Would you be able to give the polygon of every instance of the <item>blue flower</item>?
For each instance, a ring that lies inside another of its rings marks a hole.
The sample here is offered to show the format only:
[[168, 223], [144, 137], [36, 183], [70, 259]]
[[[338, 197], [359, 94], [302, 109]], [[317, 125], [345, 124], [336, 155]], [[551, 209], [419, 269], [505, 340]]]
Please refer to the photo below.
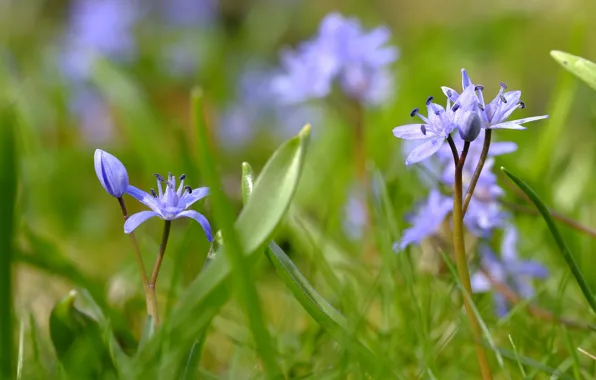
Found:
[[94, 165], [96, 174], [101, 184], [108, 193], [114, 197], [120, 198], [127, 192], [129, 185], [129, 180], [126, 168], [124, 166], [121, 161], [114, 156], [102, 150], [96, 149], [94, 156]]
[[[548, 115], [538, 116], [526, 118], [510, 121], [506, 121], [513, 112], [517, 109], [525, 109], [525, 104], [521, 99], [521, 91], [511, 91], [505, 92], [507, 86], [502, 81], [500, 84], [500, 90], [496, 97], [486, 106], [483, 95], [484, 86], [473, 84], [465, 69], [462, 69], [462, 88], [464, 91], [468, 88], [473, 88], [476, 94], [483, 126], [483, 128], [496, 129], [512, 129], [523, 130], [527, 129], [520, 124], [548, 118]], [[444, 86], [442, 87], [444, 94], [454, 102], [457, 102], [460, 96], [458, 92], [448, 87]]]
[[[142, 203], [149, 207], [153, 211], [143, 211], [130, 216], [126, 221], [124, 225], [124, 232], [128, 234], [130, 233], [149, 218], [157, 216], [167, 221], [184, 217], [196, 220], [202, 227], [207, 237], [208, 241], [212, 242], [212, 231], [209, 223], [203, 215], [193, 210], [185, 210], [192, 205], [192, 204], [208, 195], [209, 189], [205, 187], [198, 188], [193, 190], [190, 186], [184, 186], [185, 175], [180, 176], [180, 185], [176, 191], [176, 178], [169, 173], [167, 183], [161, 175], [156, 174], [157, 181], [158, 193], [151, 189], [151, 194], [145, 192], [133, 186], [128, 186], [127, 193], [135, 198]], [[162, 183], [165, 183], [166, 187], [165, 194], [162, 190]]]
[[[488, 246], [482, 246], [482, 259], [481, 264], [484, 270], [488, 273], [489, 278], [482, 272], [476, 272], [471, 279], [473, 292], [487, 292], [492, 290], [491, 280], [506, 284], [523, 298], [526, 299], [533, 297], [534, 291], [532, 284], [532, 279], [545, 279], [548, 275], [548, 271], [546, 267], [535, 261], [530, 260], [528, 261], [519, 259], [516, 245], [518, 236], [517, 231], [514, 227], [508, 227], [504, 233], [501, 248], [501, 254], [499, 258]], [[498, 316], [502, 317], [508, 312], [508, 302], [501, 293], [497, 293], [494, 297]]]
[[284, 73], [278, 76], [273, 83], [273, 88], [285, 102], [301, 102], [314, 98], [326, 97], [331, 91], [333, 84], [336, 80], [346, 95], [361, 102], [376, 105], [380, 104], [391, 96], [393, 79], [388, 66], [398, 58], [398, 49], [386, 45], [390, 37], [390, 31], [383, 26], [366, 32], [356, 18], [345, 18], [337, 13], [330, 13], [321, 23], [317, 36], [311, 40], [303, 43], [294, 51], [286, 51], [282, 53], [282, 65]]
[[410, 124], [397, 127], [393, 129], [393, 133], [396, 137], [408, 140], [423, 140], [423, 143], [413, 149], [406, 159], [406, 165], [408, 165], [419, 162], [435, 154], [443, 145], [455, 126], [454, 121], [454, 115], [448, 99], [446, 108], [436, 104], [433, 101], [433, 97], [429, 97], [426, 103], [428, 113], [428, 117], [421, 115], [417, 107], [409, 114], [413, 117], [418, 116], [425, 124]]
[[409, 245], [415, 243], [419, 243], [424, 239], [432, 235], [438, 231], [441, 224], [451, 211], [453, 206], [451, 198], [443, 195], [437, 190], [431, 190], [428, 198], [425, 203], [421, 204], [409, 220], [412, 226], [404, 231], [401, 240], [393, 246], [395, 251], [399, 251], [403, 250]]

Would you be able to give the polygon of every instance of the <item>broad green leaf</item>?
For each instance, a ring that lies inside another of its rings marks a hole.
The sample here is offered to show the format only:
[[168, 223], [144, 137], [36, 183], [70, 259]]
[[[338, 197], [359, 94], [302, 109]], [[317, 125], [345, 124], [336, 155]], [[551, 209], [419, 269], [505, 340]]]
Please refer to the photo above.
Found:
[[17, 157], [15, 135], [15, 121], [13, 110], [5, 105], [0, 104], [0, 200], [0, 257], [0, 378], [13, 378], [13, 365], [14, 361], [13, 350], [13, 330], [12, 271], [15, 216], [14, 211], [16, 202], [17, 170]]
[[558, 230], [552, 218], [548, 209], [534, 191], [529, 186], [506, 169], [502, 167], [501, 170], [512, 179], [515, 184], [530, 198], [544, 219], [563, 257], [567, 263], [579, 286], [584, 296], [594, 312], [596, 312], [596, 301], [593, 294], [573, 256], [569, 250]]
[[551, 51], [551, 56], [567, 70], [586, 83], [593, 89], [596, 90], [596, 64], [584, 58], [560, 51]]
[[[301, 173], [309, 137], [309, 127], [305, 127], [300, 134], [284, 143], [269, 159], [257, 180], [248, 203], [235, 223], [235, 227], [240, 245], [250, 264], [259, 257], [257, 249], [266, 243], [283, 217], [291, 201]], [[179, 302], [172, 312], [171, 317], [156, 334], [156, 338], [165, 339], [166, 331], [169, 339], [178, 339], [177, 343], [168, 354], [172, 362], [187, 357], [192, 345], [205, 327], [229, 298], [231, 290], [226, 286], [231, 278], [232, 271], [225, 254], [225, 245], [214, 253], [214, 259], [208, 264], [181, 296]], [[158, 346], [153, 344], [144, 347], [136, 361], [135, 369], [142, 372], [143, 366], [154, 360], [158, 354]], [[137, 377], [141, 373], [135, 373]]]
[[[203, 113], [204, 109], [202, 92], [194, 91], [192, 95], [192, 105], [193, 117], [198, 139], [198, 150], [201, 154], [199, 166], [207, 184], [210, 188], [210, 196], [212, 200], [215, 220], [221, 227], [225, 250], [236, 287], [235, 289], [241, 304], [244, 308], [253, 337], [256, 344], [256, 350], [263, 362], [268, 378], [279, 378], [283, 373], [277, 361], [278, 354], [274, 347], [261, 306], [253, 275], [244, 253], [257, 249], [261, 243], [257, 242], [254, 247], [247, 243], [241, 245], [238, 231], [234, 225], [235, 214], [230, 202], [222, 190], [222, 185], [213, 153], [208, 141], [208, 132]], [[270, 235], [280, 220], [268, 220], [266, 216], [262, 219], [251, 219], [250, 224], [265, 225], [270, 222], [271, 230], [264, 234]], [[273, 191], [270, 186], [268, 192]], [[274, 203], [271, 207], [278, 207]], [[241, 213], [239, 221], [243, 219]]]
[[102, 330], [97, 320], [76, 308], [74, 304], [78, 293], [73, 290], [58, 302], [51, 311], [49, 324], [50, 336], [59, 359], [65, 371], [73, 378], [87, 378], [96, 377], [100, 374], [106, 374], [115, 370], [110, 355], [103, 342]]

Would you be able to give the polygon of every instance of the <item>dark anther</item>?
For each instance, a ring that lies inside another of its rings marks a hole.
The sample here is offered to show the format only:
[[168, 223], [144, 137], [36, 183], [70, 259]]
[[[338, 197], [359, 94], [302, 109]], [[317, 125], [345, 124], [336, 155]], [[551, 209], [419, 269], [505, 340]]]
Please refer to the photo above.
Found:
[[180, 177], [180, 179], [181, 181], [186, 179], [186, 174], [182, 174]]
[[415, 117], [418, 113], [419, 112], [419, 108], [415, 108], [411, 111], [410, 115], [411, 117]]
[[154, 175], [160, 182], [164, 182], [165, 181], [164, 177], [159, 174], [155, 173]]
[[427, 132], [426, 127], [425, 125], [421, 125], [420, 130], [421, 128], [421, 132], [424, 134], [422, 135], [426, 135]]
[[451, 90], [447, 90], [446, 93], [448, 97], [451, 97], [452, 95], [452, 91]]
[[523, 101], [519, 101], [519, 103], [518, 103], [520, 108], [523, 109], [526, 107], [525, 103]]
[[434, 98], [433, 96], [429, 96], [426, 101], [426, 105], [428, 106], [433, 100]]
[[460, 108], [460, 104], [454, 104], [452, 108], [450, 109], [454, 112], [456, 111]]
[[152, 187], [150, 190], [151, 195], [155, 198], [159, 198], [158, 197], [154, 189]]
[[484, 106], [480, 104], [478, 104], [478, 108], [482, 111], [484, 111]]
[[187, 185], [187, 186], [184, 187], [188, 192], [190, 194], [192, 193], [192, 189], [191, 187]]
[[503, 103], [507, 103], [507, 98], [506, 100], [505, 96], [501, 95], [500, 98]]
[[476, 85], [475, 87], [475, 91], [482, 91], [484, 90], [484, 86], [482, 85]]
[[504, 89], [507, 89], [507, 85], [503, 82], [500, 82], [500, 86]]

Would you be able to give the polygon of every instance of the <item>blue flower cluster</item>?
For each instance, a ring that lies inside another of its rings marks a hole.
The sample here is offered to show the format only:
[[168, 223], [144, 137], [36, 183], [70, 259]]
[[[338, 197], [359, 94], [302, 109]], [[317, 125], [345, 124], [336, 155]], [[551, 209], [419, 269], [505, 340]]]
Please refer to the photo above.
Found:
[[[209, 241], [212, 242], [212, 231], [209, 223], [203, 215], [193, 210], [187, 210], [191, 205], [208, 195], [209, 189], [205, 187], [193, 189], [189, 186], [184, 186], [185, 175], [180, 176], [180, 184], [176, 190], [176, 178], [170, 173], [167, 179], [156, 173], [158, 193], [153, 189], [148, 193], [130, 185], [127, 171], [122, 162], [112, 155], [102, 150], [95, 151], [94, 164], [97, 177], [104, 188], [110, 195], [121, 200], [124, 194], [128, 194], [151, 209], [151, 211], [142, 211], [127, 218], [124, 225], [124, 232], [129, 235], [141, 224], [151, 217], [158, 217], [164, 220], [169, 221], [185, 217], [197, 221], [202, 227]], [[162, 183], [165, 187], [165, 192], [162, 187]]]
[[[396, 127], [393, 132], [396, 137], [408, 140], [422, 140], [423, 142], [412, 149], [405, 160], [407, 165], [419, 162], [433, 156], [433, 160], [426, 160], [422, 164], [435, 180], [428, 198], [417, 207], [409, 218], [411, 226], [404, 231], [401, 240], [394, 245], [395, 251], [401, 251], [410, 245], [419, 243], [423, 240], [438, 233], [440, 227], [454, 208], [452, 198], [442, 193], [439, 187], [454, 188], [455, 168], [451, 146], [445, 143], [448, 137], [460, 153], [465, 143], [470, 143], [462, 174], [464, 190], [468, 187], [481, 157], [485, 134], [480, 134], [481, 129], [525, 129], [521, 124], [549, 117], [540, 116], [508, 121], [509, 116], [517, 109], [525, 109], [525, 104], [520, 100], [521, 91], [505, 91], [507, 86], [501, 82], [499, 94], [486, 106], [483, 95], [484, 86], [473, 84], [466, 71], [462, 69], [462, 94], [448, 87], [441, 87], [447, 99], [445, 108], [437, 104], [431, 96], [426, 103], [429, 116], [420, 115], [418, 108], [412, 111], [411, 116], [418, 116], [424, 122]], [[491, 142], [486, 160], [464, 218], [464, 223], [470, 233], [485, 242], [498, 229], [504, 229], [505, 236], [500, 258], [491, 251], [487, 244], [483, 243], [481, 266], [494, 280], [506, 283], [523, 296], [531, 296], [531, 284], [527, 278], [544, 278], [546, 271], [544, 267], [534, 262], [527, 262], [519, 259], [515, 247], [517, 232], [511, 224], [510, 215], [501, 209], [499, 198], [504, 192], [497, 184], [496, 176], [492, 171], [494, 156], [514, 152], [517, 148], [516, 144], [509, 142]], [[473, 291], [486, 291], [490, 288], [487, 276], [478, 271], [473, 278]], [[503, 314], [506, 310], [503, 297], [499, 295], [496, 299], [498, 313]], [[521, 281], [519, 276], [524, 276], [527, 280]]]
[[386, 46], [391, 34], [388, 28], [379, 27], [369, 31], [364, 30], [359, 21], [354, 18], [345, 18], [337, 13], [331, 13], [323, 20], [315, 37], [301, 44], [294, 50], [286, 50], [282, 53], [281, 60], [283, 72], [274, 79], [272, 85], [275, 93], [286, 103], [297, 103], [325, 97], [331, 93], [334, 83], [337, 82], [346, 95], [362, 103], [377, 105], [388, 99], [392, 95], [393, 79], [388, 66], [397, 60], [399, 53], [395, 47]]
[[[94, 65], [99, 58], [121, 63], [132, 63], [138, 56], [138, 47], [134, 32], [141, 20], [153, 10], [157, 11], [160, 22], [171, 29], [194, 28], [210, 25], [215, 17], [216, 5], [215, 0], [162, 0], [146, 4], [138, 0], [125, 1], [115, 0], [74, 0], [69, 10], [69, 22], [61, 42], [58, 57], [59, 69], [66, 80], [70, 91], [70, 110], [79, 120], [85, 136], [92, 142], [102, 142], [110, 137], [113, 128], [108, 105], [90, 84]], [[192, 74], [196, 69], [200, 46], [195, 39], [182, 39], [166, 47], [162, 58], [168, 72], [177, 76]]]

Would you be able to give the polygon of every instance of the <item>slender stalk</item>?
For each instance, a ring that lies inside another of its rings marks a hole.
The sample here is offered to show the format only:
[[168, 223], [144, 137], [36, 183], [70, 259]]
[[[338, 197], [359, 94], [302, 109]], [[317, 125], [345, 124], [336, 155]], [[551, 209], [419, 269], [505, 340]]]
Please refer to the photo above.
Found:
[[364, 209], [365, 215], [364, 240], [364, 250], [366, 258], [373, 258], [375, 250], [371, 241], [372, 221], [372, 208], [370, 202], [371, 190], [371, 186], [366, 167], [366, 161], [367, 157], [366, 148], [366, 139], [364, 121], [364, 108], [360, 101], [353, 99], [351, 102], [354, 112], [354, 135], [354, 153], [356, 173], [362, 189], [362, 195], [365, 207]]
[[456, 145], [455, 144], [451, 136], [452, 135], [448, 135], [447, 140], [452, 152], [454, 161], [454, 165], [457, 167], [458, 164], [460, 159], [459, 156]]
[[465, 142], [464, 147], [459, 160], [456, 164], [454, 197], [453, 218], [453, 243], [459, 277], [464, 291], [468, 295], [463, 297], [464, 305], [472, 330], [476, 352], [482, 375], [482, 380], [488, 380], [492, 379], [488, 362], [482, 343], [482, 334], [481, 327], [474, 312], [472, 302], [472, 292], [470, 279], [465, 250], [463, 222], [462, 195], [462, 186], [463, 169], [469, 148], [470, 142]]
[[[152, 316], [155, 320], [157, 317], [157, 305], [154, 292], [149, 291], [149, 284], [147, 278], [147, 274], [137, 241], [133, 231], [129, 235], [134, 250], [135, 256], [139, 269], [145, 294], [146, 306], [147, 314]], [[122, 197], [119, 197], [118, 201], [122, 211], [125, 222], [128, 218], [128, 215], [126, 206]]]
[[171, 221], [165, 220], [164, 224], [164, 228], [162, 238], [158, 255], [154, 264], [154, 267], [148, 285], [148, 291], [151, 295], [153, 303], [154, 315], [153, 313], [155, 327], [159, 324], [159, 320], [155, 289], [156, 291], [156, 285], [157, 279], [159, 272], [165, 253], [170, 231]]
[[492, 133], [492, 129], [485, 129], [485, 136], [483, 146], [479, 160], [474, 172], [463, 203], [462, 214], [465, 215], [481, 173], [487, 157], [490, 146]]

